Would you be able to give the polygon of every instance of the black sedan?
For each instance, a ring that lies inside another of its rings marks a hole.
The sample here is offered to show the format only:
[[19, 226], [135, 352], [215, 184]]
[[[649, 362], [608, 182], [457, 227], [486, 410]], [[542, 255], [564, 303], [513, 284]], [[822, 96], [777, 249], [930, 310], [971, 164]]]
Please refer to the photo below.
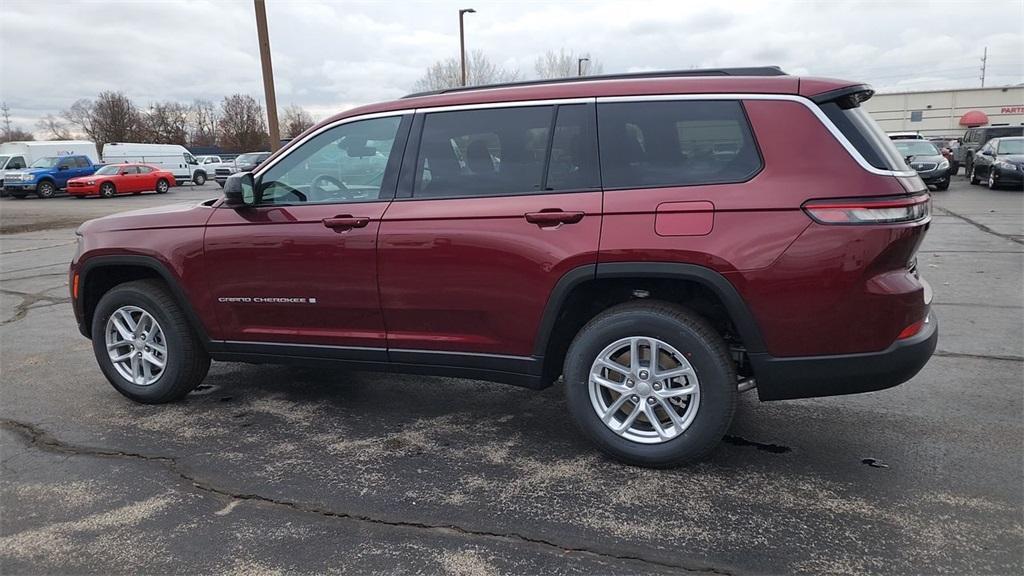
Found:
[[908, 140], [894, 140], [893, 144], [904, 158], [909, 166], [915, 170], [926, 184], [934, 187], [938, 190], [947, 190], [950, 183], [950, 163], [933, 143], [925, 140]]
[[991, 190], [1003, 186], [1011, 186], [1018, 189], [1024, 189], [1024, 137], [1003, 137], [990, 140], [976, 154], [969, 177], [972, 184], [979, 184], [983, 179], [987, 179], [987, 185]]

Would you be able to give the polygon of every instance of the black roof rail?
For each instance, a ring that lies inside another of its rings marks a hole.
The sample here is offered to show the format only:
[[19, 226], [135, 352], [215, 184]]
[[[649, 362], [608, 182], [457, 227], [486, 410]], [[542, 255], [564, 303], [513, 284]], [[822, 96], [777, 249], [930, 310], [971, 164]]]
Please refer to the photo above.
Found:
[[710, 76], [783, 76], [788, 75], [778, 66], [765, 66], [763, 67], [748, 67], [696, 69], [668, 71], [659, 71], [611, 74], [534, 80], [451, 88], [413, 93], [403, 96], [402, 99], [475, 90], [499, 88], [605, 80], [661, 78]]

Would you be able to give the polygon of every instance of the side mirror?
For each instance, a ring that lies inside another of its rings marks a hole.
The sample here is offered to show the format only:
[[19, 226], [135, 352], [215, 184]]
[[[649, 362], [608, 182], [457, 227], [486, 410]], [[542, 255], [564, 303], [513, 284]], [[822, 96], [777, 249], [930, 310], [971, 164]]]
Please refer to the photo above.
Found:
[[225, 182], [224, 189], [225, 205], [232, 208], [241, 208], [254, 205], [256, 203], [254, 178], [250, 172], [232, 174]]

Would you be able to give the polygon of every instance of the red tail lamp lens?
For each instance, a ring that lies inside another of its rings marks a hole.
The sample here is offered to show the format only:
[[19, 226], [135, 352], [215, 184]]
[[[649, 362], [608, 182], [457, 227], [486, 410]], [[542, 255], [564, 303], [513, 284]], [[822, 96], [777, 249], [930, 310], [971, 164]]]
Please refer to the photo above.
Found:
[[901, 198], [870, 198], [850, 200], [818, 200], [806, 202], [803, 207], [806, 213], [817, 222], [823, 224], [881, 224], [923, 221], [930, 216], [930, 196], [925, 194]]

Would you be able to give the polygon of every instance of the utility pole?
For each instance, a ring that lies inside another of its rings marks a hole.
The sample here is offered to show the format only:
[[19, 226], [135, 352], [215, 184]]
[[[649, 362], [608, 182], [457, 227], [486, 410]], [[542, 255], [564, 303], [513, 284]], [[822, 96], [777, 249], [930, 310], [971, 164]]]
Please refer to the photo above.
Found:
[[984, 49], [983, 56], [981, 59], [981, 76], [980, 74], [981, 85], [982, 89], [985, 85], [986, 68], [987, 60], [987, 45]]
[[471, 9], [459, 9], [459, 23], [460, 45], [461, 67], [461, 86], [466, 86], [467, 80], [466, 51], [465, 53], [464, 24], [464, 15], [467, 13], [476, 13], [475, 9], [469, 8]]
[[585, 61], [589, 63], [589, 57], [581, 57], [583, 58], [578, 58], [578, 76], [583, 76], [582, 71], [582, 63]]
[[280, 146], [280, 135], [278, 122], [275, 91], [268, 33], [267, 20], [265, 6], [265, 0], [254, 0], [256, 16], [257, 29], [267, 110], [270, 141], [270, 151], [274, 153]]

